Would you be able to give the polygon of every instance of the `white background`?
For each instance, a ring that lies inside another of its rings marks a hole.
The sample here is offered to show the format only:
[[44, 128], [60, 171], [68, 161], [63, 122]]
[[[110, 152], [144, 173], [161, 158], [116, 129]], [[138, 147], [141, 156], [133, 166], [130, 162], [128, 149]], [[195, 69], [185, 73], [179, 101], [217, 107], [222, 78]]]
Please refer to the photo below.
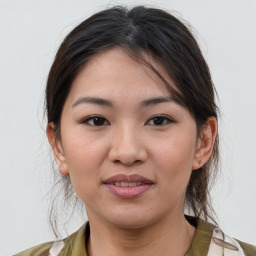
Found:
[[49, 151], [44, 130], [45, 124], [43, 117], [43, 97], [47, 74], [57, 48], [65, 35], [76, 25], [84, 19], [95, 12], [112, 5], [117, 4], [133, 5], [146, 3], [175, 11], [177, 16], [187, 20], [196, 29], [201, 47], [210, 67], [214, 82], [218, 90], [222, 115], [222, 119], [220, 124], [222, 156], [222, 173], [213, 192], [215, 205], [221, 227], [229, 234], [242, 240], [256, 244], [256, 83], [256, 0], [208, 0], [122, 1], [94, 0], [96, 1], [72, 0], [0, 0], [0, 136], [0, 200], [1, 204], [0, 217], [0, 242], [0, 256], [9, 255], [39, 243], [53, 239], [53, 235], [49, 231], [47, 219], [47, 209], [48, 201], [43, 198], [47, 192], [51, 169], [49, 165]]

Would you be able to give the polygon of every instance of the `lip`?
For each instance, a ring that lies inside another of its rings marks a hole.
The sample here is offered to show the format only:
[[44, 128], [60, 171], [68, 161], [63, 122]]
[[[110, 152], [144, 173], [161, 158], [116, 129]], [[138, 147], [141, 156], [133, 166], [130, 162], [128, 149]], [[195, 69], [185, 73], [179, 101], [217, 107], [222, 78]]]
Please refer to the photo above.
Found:
[[119, 175], [115, 175], [105, 180], [103, 183], [108, 184], [116, 182], [140, 182], [144, 184], [153, 184], [153, 181], [150, 180], [140, 175], [136, 174], [131, 175], [117, 174]]
[[[154, 184], [154, 182], [140, 175], [135, 174], [131, 175], [118, 174], [111, 177], [104, 181], [103, 183], [109, 190], [113, 194], [121, 198], [128, 199], [137, 198], [139, 197], [151, 188]], [[132, 186], [128, 186], [124, 187], [115, 185], [116, 182], [122, 183], [120, 182], [137, 183], [141, 183], [140, 185]]]

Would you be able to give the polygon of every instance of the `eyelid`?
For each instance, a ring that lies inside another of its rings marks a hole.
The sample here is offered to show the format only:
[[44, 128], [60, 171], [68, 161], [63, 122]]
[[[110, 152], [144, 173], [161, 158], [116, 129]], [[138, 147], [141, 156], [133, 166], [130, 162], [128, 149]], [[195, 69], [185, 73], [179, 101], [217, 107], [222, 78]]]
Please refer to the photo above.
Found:
[[103, 116], [94, 114], [95, 115], [90, 115], [84, 118], [80, 121], [80, 123], [85, 124], [91, 126], [99, 127], [102, 126], [106, 126], [106, 124], [100, 125], [99, 126], [87, 123], [89, 122], [89, 121], [94, 119], [95, 118], [99, 118], [104, 119], [107, 123], [108, 126], [110, 124], [108, 120]]
[[[93, 114], [94, 115], [90, 115], [84, 118], [80, 121], [81, 124], [85, 124], [90, 126], [94, 126], [98, 127], [103, 126], [110, 125], [110, 123], [105, 117], [101, 115]], [[157, 126], [162, 127], [160, 126], [165, 126], [169, 124], [174, 122], [174, 121], [171, 117], [164, 114], [157, 114], [149, 118], [149, 120], [145, 123], [146, 125]], [[157, 125], [155, 124], [150, 124], [148, 123], [154, 119], [155, 118], [162, 118], [166, 121], [164, 122], [166, 123]], [[99, 125], [91, 124], [88, 122], [94, 119], [95, 118], [99, 118], [104, 120], [104, 123], [105, 124]], [[107, 123], [106, 125], [105, 123], [106, 121]], [[167, 120], [167, 124], [166, 122]]]
[[157, 125], [151, 125], [154, 126], [163, 126], [167, 125], [171, 123], [172, 123], [176, 122], [169, 116], [164, 114], [157, 114], [153, 116], [145, 123], [147, 124], [148, 122], [153, 120], [153, 119], [158, 117], [163, 118], [169, 122], [167, 124]]

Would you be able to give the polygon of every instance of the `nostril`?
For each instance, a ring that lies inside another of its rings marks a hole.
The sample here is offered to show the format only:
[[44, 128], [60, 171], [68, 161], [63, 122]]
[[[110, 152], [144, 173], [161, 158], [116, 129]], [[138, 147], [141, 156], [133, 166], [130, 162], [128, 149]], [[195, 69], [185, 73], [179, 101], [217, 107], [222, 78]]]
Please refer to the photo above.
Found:
[[146, 148], [137, 142], [138, 143], [131, 143], [130, 141], [130, 144], [125, 143], [116, 145], [112, 145], [109, 151], [108, 156], [109, 159], [112, 163], [125, 165], [127, 166], [137, 164], [143, 162], [147, 159], [147, 153]]
[[115, 160], [114, 163], [116, 164], [120, 164], [124, 165], [129, 166], [140, 163], [141, 161], [140, 160], [136, 160], [132, 161], [131, 159], [131, 161], [125, 160], [127, 161]]

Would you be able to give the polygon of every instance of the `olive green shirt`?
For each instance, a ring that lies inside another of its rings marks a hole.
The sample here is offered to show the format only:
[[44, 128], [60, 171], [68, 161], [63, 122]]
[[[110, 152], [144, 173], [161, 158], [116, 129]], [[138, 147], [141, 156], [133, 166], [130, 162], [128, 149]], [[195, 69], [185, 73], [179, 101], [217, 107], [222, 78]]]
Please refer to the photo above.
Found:
[[[195, 236], [191, 246], [185, 256], [252, 256], [256, 256], [256, 247], [242, 242], [225, 235], [222, 231], [213, 225], [209, 223], [199, 219], [188, 217], [188, 220], [197, 227]], [[53, 242], [50, 242], [39, 245], [15, 255], [13, 256], [88, 256], [86, 250], [86, 244], [90, 234], [90, 229], [88, 221], [76, 232], [72, 234], [65, 239]]]

